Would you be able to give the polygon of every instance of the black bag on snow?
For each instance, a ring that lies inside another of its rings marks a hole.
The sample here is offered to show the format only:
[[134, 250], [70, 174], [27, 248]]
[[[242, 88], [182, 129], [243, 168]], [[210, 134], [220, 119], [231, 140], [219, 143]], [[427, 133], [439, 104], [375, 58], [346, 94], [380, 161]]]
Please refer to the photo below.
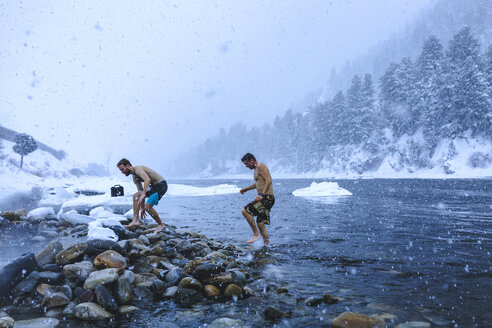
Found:
[[120, 185], [116, 185], [112, 187], [111, 188], [111, 197], [124, 196], [124, 188]]

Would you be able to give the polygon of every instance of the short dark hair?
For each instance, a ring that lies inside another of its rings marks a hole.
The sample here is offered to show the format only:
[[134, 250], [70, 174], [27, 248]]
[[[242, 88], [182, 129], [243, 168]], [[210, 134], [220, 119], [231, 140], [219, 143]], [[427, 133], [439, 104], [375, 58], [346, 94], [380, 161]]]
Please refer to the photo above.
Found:
[[241, 161], [248, 161], [248, 162], [252, 160], [255, 160], [256, 162], [256, 159], [254, 155], [250, 153], [246, 153], [242, 158]]
[[128, 165], [132, 166], [129, 160], [125, 158], [122, 158], [117, 164], [116, 166], [119, 167], [120, 165], [124, 165], [124, 166]]

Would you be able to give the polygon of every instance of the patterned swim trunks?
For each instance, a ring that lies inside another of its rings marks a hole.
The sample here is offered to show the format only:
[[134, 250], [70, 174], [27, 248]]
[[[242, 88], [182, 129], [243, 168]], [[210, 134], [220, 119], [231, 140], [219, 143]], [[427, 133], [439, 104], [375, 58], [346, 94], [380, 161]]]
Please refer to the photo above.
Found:
[[251, 202], [244, 207], [248, 213], [252, 215], [257, 217], [257, 223], [262, 223], [269, 225], [270, 223], [270, 211], [273, 206], [275, 202], [275, 197], [272, 195], [266, 195], [259, 201], [255, 201]]

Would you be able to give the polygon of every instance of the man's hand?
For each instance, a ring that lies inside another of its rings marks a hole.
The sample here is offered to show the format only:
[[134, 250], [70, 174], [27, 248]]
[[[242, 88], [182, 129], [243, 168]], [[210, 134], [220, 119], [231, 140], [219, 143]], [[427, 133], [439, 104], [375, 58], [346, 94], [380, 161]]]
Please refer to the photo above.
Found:
[[240, 188], [240, 193], [243, 194], [249, 190], [246, 188], [242, 188], [241, 190]]
[[147, 215], [146, 211], [143, 207], [143, 209], [141, 209], [141, 211], [140, 215], [143, 220]]
[[260, 195], [258, 195], [255, 199], [256, 202], [260, 201], [262, 201], [260, 200], [264, 198]]

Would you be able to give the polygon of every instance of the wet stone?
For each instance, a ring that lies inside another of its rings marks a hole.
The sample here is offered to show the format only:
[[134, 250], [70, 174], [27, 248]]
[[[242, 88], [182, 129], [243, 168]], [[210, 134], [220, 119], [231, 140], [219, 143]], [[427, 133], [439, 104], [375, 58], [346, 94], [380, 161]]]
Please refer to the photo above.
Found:
[[84, 303], [81, 303], [74, 308], [74, 315], [78, 318], [84, 320], [104, 320], [112, 318], [113, 314], [110, 313], [97, 304], [88, 302]]
[[98, 271], [92, 272], [87, 279], [84, 284], [84, 288], [86, 289], [93, 288], [98, 285], [103, 284], [110, 283], [117, 280], [119, 276], [118, 274], [118, 270], [114, 268], [107, 268], [109, 269], [105, 269]]
[[203, 297], [201, 293], [192, 289], [182, 288], [178, 288], [175, 295], [174, 294], [174, 299], [175, 303], [181, 306], [185, 307], [190, 306], [199, 302], [202, 301]]
[[94, 260], [94, 265], [99, 268], [116, 268], [120, 272], [124, 270], [126, 268], [127, 264], [126, 260], [122, 255], [115, 251], [111, 250], [108, 250], [98, 255]]
[[122, 305], [124, 306], [120, 306], [118, 312], [121, 314], [126, 315], [124, 314], [129, 314], [135, 311], [140, 310], [138, 307], [129, 305]]
[[326, 293], [322, 295], [322, 300], [325, 304], [330, 305], [335, 304], [339, 302], [339, 300], [338, 298]]
[[90, 302], [92, 302], [94, 298], [94, 294], [92, 290], [91, 289], [87, 289], [80, 294], [79, 299], [79, 303]]
[[154, 268], [154, 266], [150, 264], [150, 260], [146, 257], [141, 257], [134, 262], [134, 270], [133, 268], [134, 273], [151, 273]]
[[110, 292], [106, 287], [102, 285], [98, 285], [95, 289], [95, 293], [97, 301], [97, 303], [107, 310], [114, 313], [118, 311], [118, 305]]
[[83, 280], [87, 279], [87, 278], [94, 269], [94, 267], [92, 263], [88, 261], [81, 261], [83, 262], [79, 262], [72, 264], [68, 264], [63, 267], [63, 274], [66, 278], [71, 279], [79, 278]]
[[178, 287], [192, 289], [200, 291], [202, 288], [202, 284], [196, 279], [189, 277], [184, 277], [179, 283]]
[[89, 246], [88, 247], [86, 253], [90, 256], [96, 256], [108, 250], [112, 250], [117, 252], [122, 255], [123, 251], [123, 250], [121, 246], [116, 242], [109, 240], [90, 240], [85, 243]]
[[60, 272], [43, 271], [39, 273], [39, 278], [38, 282], [40, 283], [55, 284], [62, 282], [64, 277], [62, 273]]
[[284, 313], [281, 311], [271, 306], [269, 306], [264, 310], [263, 314], [266, 320], [272, 321], [276, 321], [280, 319], [284, 316]]
[[53, 264], [47, 264], [40, 267], [40, 271], [49, 271], [58, 272], [62, 271], [62, 267], [56, 264], [52, 263]]
[[63, 250], [63, 247], [61, 243], [57, 241], [52, 241], [41, 250], [36, 256], [37, 261], [39, 266], [43, 266], [50, 263], [54, 263], [56, 255]]
[[88, 244], [80, 243], [58, 253], [55, 258], [58, 265], [64, 265], [76, 262], [78, 259], [82, 257], [85, 252], [88, 248]]
[[332, 321], [332, 327], [335, 328], [385, 328], [386, 324], [384, 320], [380, 319], [375, 319], [364, 315], [351, 312], [344, 312]]
[[161, 295], [165, 290], [167, 287], [166, 283], [158, 279], [155, 279], [152, 283], [151, 288], [150, 288], [153, 293], [157, 295]]
[[221, 266], [216, 264], [206, 263], [197, 266], [194, 271], [192, 275], [198, 279], [201, 280], [206, 279], [211, 277], [215, 274], [219, 273], [223, 270]]
[[178, 289], [178, 287], [176, 286], [170, 286], [172, 287], [168, 287], [162, 295], [162, 297], [166, 299], [173, 298], [174, 298], [175, 295]]
[[151, 287], [154, 280], [159, 279], [154, 274], [150, 273], [145, 273], [141, 274], [135, 274], [135, 280], [134, 282], [135, 286], [143, 286], [149, 288]]
[[64, 293], [60, 292], [56, 292], [52, 293], [47, 293], [44, 297], [41, 303], [41, 306], [50, 309], [50, 308], [64, 306], [70, 303], [70, 300]]
[[204, 288], [204, 292], [206, 297], [211, 299], [216, 298], [220, 296], [220, 290], [216, 287], [213, 285], [206, 285]]
[[38, 284], [39, 278], [39, 274], [37, 271], [33, 271], [23, 280], [19, 283], [18, 283], [14, 289], [14, 292], [17, 293], [23, 294], [27, 294], [33, 291], [34, 289]]
[[229, 284], [226, 288], [224, 292], [224, 294], [225, 296], [230, 298], [242, 296], [241, 295], [243, 291], [242, 288], [234, 284]]
[[133, 290], [134, 299], [141, 300], [151, 300], [153, 299], [153, 295], [152, 291], [148, 288], [143, 286], [136, 286]]

